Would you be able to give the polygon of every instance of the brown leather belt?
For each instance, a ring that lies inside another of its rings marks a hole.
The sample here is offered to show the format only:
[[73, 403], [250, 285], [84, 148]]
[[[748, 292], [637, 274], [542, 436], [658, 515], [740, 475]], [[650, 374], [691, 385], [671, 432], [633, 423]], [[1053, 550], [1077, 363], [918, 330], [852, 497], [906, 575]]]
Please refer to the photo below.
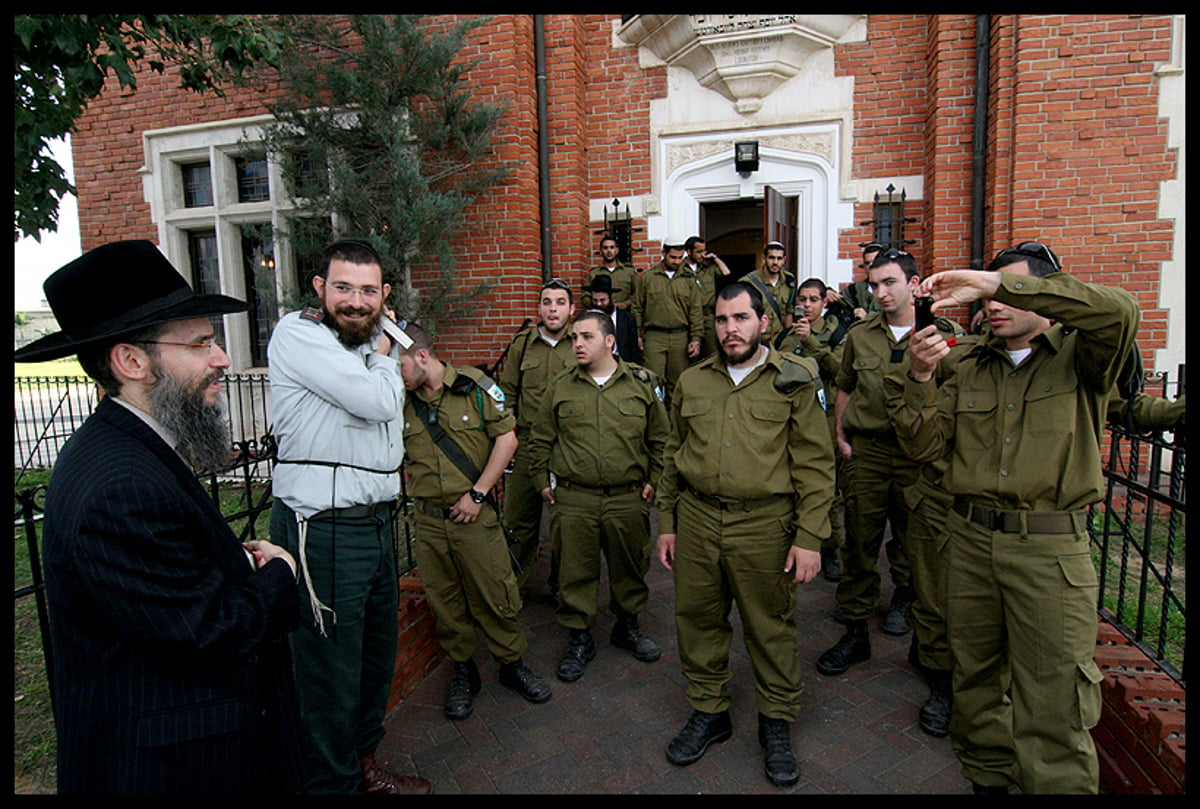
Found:
[[773, 504], [785, 499], [790, 499], [789, 495], [775, 495], [764, 498], [745, 500], [740, 500], [709, 495], [690, 488], [686, 491], [702, 503], [723, 511], [751, 511], [758, 508]]
[[640, 491], [643, 487], [642, 483], [632, 483], [603, 487], [593, 487], [580, 484], [561, 478], [557, 478], [556, 482], [557, 486], [586, 493], [604, 496], [609, 496], [636, 491]]
[[1036, 512], [1016, 510], [998, 510], [973, 504], [959, 498], [954, 501], [953, 509], [966, 519], [989, 530], [1008, 533], [1031, 534], [1074, 534], [1078, 531], [1086, 531], [1086, 511], [1068, 512]]

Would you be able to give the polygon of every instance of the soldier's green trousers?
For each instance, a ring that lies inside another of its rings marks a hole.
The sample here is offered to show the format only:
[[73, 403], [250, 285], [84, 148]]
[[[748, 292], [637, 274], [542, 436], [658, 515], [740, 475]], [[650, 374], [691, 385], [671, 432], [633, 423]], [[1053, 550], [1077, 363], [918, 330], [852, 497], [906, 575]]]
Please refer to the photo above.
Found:
[[493, 657], [503, 664], [520, 659], [527, 647], [527, 640], [518, 618], [521, 600], [502, 530], [495, 512], [485, 505], [474, 522], [460, 524], [431, 516], [418, 509], [416, 513], [416, 534], [415, 551], [424, 588], [434, 617], [438, 641], [452, 662], [464, 662], [473, 656], [476, 647], [475, 625], [479, 627]]
[[686, 353], [689, 340], [689, 333], [687, 329], [668, 331], [649, 329], [644, 330], [643, 365], [657, 375], [662, 381], [665, 389], [668, 393], [672, 390], [681, 373], [689, 367], [690, 360]]
[[[844, 543], [844, 533], [842, 516], [843, 504], [844, 474], [842, 470], [843, 460], [837, 456], [835, 468], [835, 495], [831, 504], [829, 515], [831, 531], [830, 536], [822, 541], [822, 548], [826, 550], [837, 550], [842, 548]], [[830, 405], [827, 420], [831, 441], [834, 447], [836, 456], [836, 428], [834, 419], [832, 415], [832, 405]]]
[[529, 442], [525, 440], [519, 444], [514, 457], [512, 472], [505, 481], [503, 510], [505, 525], [516, 540], [511, 550], [521, 569], [517, 576], [518, 586], [525, 586], [539, 557], [539, 548], [543, 501], [539, 491], [534, 486], [530, 473]]
[[950, 645], [954, 655], [953, 683], [954, 709], [950, 729], [951, 743], [969, 781], [997, 787], [1017, 782], [1024, 793], [1095, 793], [1098, 789], [1098, 762], [1090, 730], [1100, 716], [1102, 675], [1093, 659], [1097, 634], [1097, 582], [1086, 529], [1070, 534], [1003, 533], [987, 530], [952, 510], [947, 517], [947, 617]]
[[648, 505], [641, 499], [640, 488], [607, 495], [559, 485], [555, 491], [555, 505], [550, 508], [551, 539], [559, 561], [559, 604], [555, 614], [558, 624], [569, 629], [590, 629], [596, 625], [602, 556], [607, 561], [611, 610], [619, 617], [634, 617], [645, 611], [649, 592], [645, 579], [650, 560]]
[[896, 587], [911, 587], [911, 574], [904, 550], [908, 518], [908, 507], [902, 492], [915, 481], [919, 466], [904, 455], [896, 443], [857, 434], [852, 437], [853, 457], [843, 460], [842, 471], [845, 475], [845, 546], [842, 577], [835, 592], [845, 620], [865, 620], [874, 615], [881, 591], [881, 579], [877, 563], [886, 527], [890, 522], [893, 540], [887, 546], [892, 581]]
[[682, 670], [687, 682], [687, 700], [691, 708], [713, 714], [727, 710], [731, 703], [729, 653], [732, 636], [731, 607], [736, 602], [754, 677], [756, 709], [767, 717], [793, 722], [798, 715], [803, 687], [796, 625], [796, 595], [794, 575], [783, 570], [794, 532], [791, 501], [787, 498], [751, 511], [722, 510], [704, 503], [687, 491], [680, 496], [676, 508], [677, 539], [674, 560], [677, 639]]
[[[357, 794], [362, 776], [360, 757], [374, 753], [384, 734], [384, 721], [396, 655], [398, 594], [391, 515], [386, 509], [374, 516], [308, 520], [303, 555], [299, 548], [299, 530], [295, 513], [277, 498], [272, 507], [269, 530], [272, 541], [289, 551], [304, 568], [300, 570], [300, 626], [288, 636], [297, 673], [296, 681], [308, 743], [309, 776], [304, 788], [308, 794]], [[323, 631], [316, 625], [303, 571], [309, 574], [317, 598], [334, 612], [323, 611]]]
[[947, 636], [945, 612], [946, 596], [946, 577], [944, 555], [946, 540], [945, 521], [954, 499], [922, 472], [915, 483], [903, 492], [910, 508], [904, 552], [910, 566], [912, 586], [915, 599], [912, 604], [909, 619], [913, 629], [919, 662], [924, 668], [947, 673], [952, 669], [952, 658]]

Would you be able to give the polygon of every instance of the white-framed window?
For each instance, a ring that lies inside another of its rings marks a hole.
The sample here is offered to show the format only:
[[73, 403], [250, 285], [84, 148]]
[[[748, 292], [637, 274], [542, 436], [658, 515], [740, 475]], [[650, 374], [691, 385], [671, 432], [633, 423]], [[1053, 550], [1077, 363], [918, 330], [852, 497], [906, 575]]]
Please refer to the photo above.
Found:
[[159, 235], [159, 246], [198, 292], [218, 292], [250, 302], [248, 314], [226, 315], [219, 335], [231, 358], [233, 372], [265, 369], [267, 340], [282, 311], [280, 302], [295, 295], [299, 274], [286, 240], [275, 236], [285, 231], [284, 215], [289, 209], [278, 164], [268, 159], [262, 146], [261, 127], [273, 119], [263, 116], [143, 132], [145, 163], [141, 169], [144, 193]]

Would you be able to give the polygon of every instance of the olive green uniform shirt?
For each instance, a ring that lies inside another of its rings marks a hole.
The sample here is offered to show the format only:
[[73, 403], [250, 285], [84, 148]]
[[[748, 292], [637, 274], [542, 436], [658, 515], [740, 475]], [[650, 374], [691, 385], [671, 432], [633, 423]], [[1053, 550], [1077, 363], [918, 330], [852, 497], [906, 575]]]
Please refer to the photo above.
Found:
[[[773, 340], [783, 327], [783, 319], [792, 314], [796, 287], [796, 279], [793, 273], [784, 270], [780, 273], [776, 284], [772, 285], [768, 279], [764, 268], [760, 268], [749, 273], [760, 281], [762, 285], [775, 300], [776, 306], [772, 305], [771, 301], [764, 299], [764, 311], [769, 321], [769, 326], [763, 335], [763, 341]], [[775, 312], [777, 305], [779, 314]]]
[[[636, 288], [639, 278], [636, 268], [627, 264], [619, 263], [615, 269], [610, 269], [603, 265], [595, 266], [588, 271], [585, 282], [585, 287], [590, 287], [595, 278], [602, 274], [607, 274], [611, 279], [614, 290], [611, 296], [613, 303], [629, 303]], [[581, 295], [580, 302], [583, 309], [592, 308], [592, 296], [590, 290], [584, 289]]]
[[417, 397], [428, 403], [431, 415], [471, 462], [482, 472], [490, 455], [494, 439], [514, 429], [516, 420], [495, 398], [475, 385], [463, 396], [450, 390], [461, 372], [447, 364], [443, 386], [432, 398], [426, 398], [420, 390], [409, 391], [404, 404], [404, 435], [407, 458], [406, 468], [410, 477], [408, 488], [411, 495], [441, 507], [449, 507], [475, 485], [435, 443], [416, 413], [411, 400]]
[[656, 500], [662, 533], [675, 533], [675, 506], [682, 483], [705, 495], [742, 500], [755, 500], [784, 495], [792, 495], [796, 529], [792, 545], [816, 551], [830, 531], [828, 514], [834, 493], [834, 454], [825, 423], [825, 396], [814, 361], [770, 349], [766, 359], [736, 387], [722, 358], [712, 357], [685, 371], [679, 378], [672, 399], [670, 434], [664, 451], [664, 466]]
[[584, 486], [605, 487], [648, 482], [656, 486], [662, 470], [662, 454], [668, 431], [667, 415], [657, 380], [649, 371], [618, 358], [616, 372], [601, 386], [578, 365], [552, 382], [545, 396], [540, 414], [533, 426], [531, 476], [538, 491], [550, 486], [550, 474]]
[[516, 423], [523, 430], [527, 429], [536, 417], [546, 389], [553, 378], [576, 364], [570, 328], [553, 346], [542, 336], [539, 328], [535, 327], [521, 332], [514, 337], [498, 381], [506, 402], [516, 416]]
[[670, 277], [662, 262], [644, 272], [639, 281], [631, 304], [639, 329], [687, 329], [690, 342], [700, 343], [704, 325], [702, 305], [702, 292], [693, 274], [682, 266]]
[[[890, 376], [903, 379], [909, 367], [909, 341], [911, 330], [897, 341], [883, 314], [879, 313], [856, 322], [848, 330], [843, 350], [841, 366], [836, 377], [837, 388], [852, 394], [845, 406], [842, 416], [842, 428], [847, 437], [854, 433], [876, 435], [893, 435], [894, 431], [887, 405], [884, 379]], [[945, 337], [962, 334], [962, 330], [944, 318], [937, 318], [938, 328]]]
[[707, 259], [694, 266], [687, 262], [682, 266], [693, 274], [701, 290], [701, 304], [704, 317], [708, 320], [712, 320], [716, 297], [716, 278], [724, 276], [713, 259]]
[[[907, 451], [921, 461], [949, 453], [949, 467], [943, 481], [948, 492], [988, 507], [1037, 511], [1076, 511], [1104, 497], [1100, 444], [1109, 397], [1126, 353], [1133, 345], [1140, 314], [1135, 299], [1125, 290], [1089, 284], [1061, 272], [1040, 278], [1001, 272], [1001, 284], [993, 300], [1035, 312], [1056, 322], [1034, 340], [1034, 352], [1016, 367], [995, 337], [969, 351], [959, 364], [956, 375], [937, 390], [933, 381], [920, 383], [905, 378], [903, 410], [897, 415], [898, 435]], [[919, 415], [921, 422], [917, 431], [911, 429]]]

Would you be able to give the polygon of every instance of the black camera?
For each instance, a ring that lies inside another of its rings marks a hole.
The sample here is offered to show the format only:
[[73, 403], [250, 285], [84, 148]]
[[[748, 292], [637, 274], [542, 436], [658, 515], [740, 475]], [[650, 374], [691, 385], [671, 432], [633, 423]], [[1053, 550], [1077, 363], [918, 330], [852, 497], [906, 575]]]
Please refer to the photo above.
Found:
[[914, 333], [918, 332], [926, 327], [935, 323], [935, 317], [932, 310], [934, 298], [929, 296], [920, 296], [915, 299], [915, 322]]

